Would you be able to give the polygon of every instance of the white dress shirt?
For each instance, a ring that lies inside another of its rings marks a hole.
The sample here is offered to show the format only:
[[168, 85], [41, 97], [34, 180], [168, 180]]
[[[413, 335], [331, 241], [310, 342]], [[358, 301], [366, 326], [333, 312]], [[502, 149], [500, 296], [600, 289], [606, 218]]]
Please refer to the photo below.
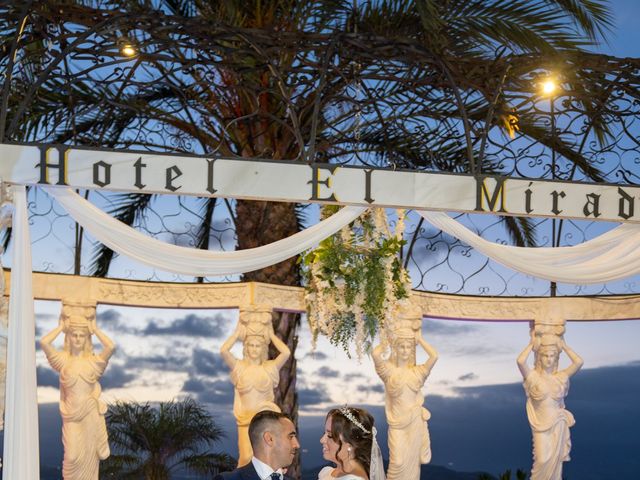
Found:
[[251, 461], [260, 479], [261, 480], [271, 480], [271, 474], [276, 473], [279, 475], [281, 480], [283, 479], [283, 474], [279, 468], [276, 472], [268, 465], [258, 459], [254, 456]]

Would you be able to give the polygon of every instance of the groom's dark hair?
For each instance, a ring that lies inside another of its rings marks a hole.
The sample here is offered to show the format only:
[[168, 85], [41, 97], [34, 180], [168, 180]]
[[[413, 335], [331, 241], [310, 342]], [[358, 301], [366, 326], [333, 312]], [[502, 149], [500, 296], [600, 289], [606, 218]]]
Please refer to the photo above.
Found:
[[257, 412], [250, 422], [248, 431], [250, 442], [254, 450], [261, 444], [262, 436], [266, 430], [275, 423], [279, 423], [280, 419], [287, 419], [291, 421], [291, 419], [287, 414], [268, 410]]

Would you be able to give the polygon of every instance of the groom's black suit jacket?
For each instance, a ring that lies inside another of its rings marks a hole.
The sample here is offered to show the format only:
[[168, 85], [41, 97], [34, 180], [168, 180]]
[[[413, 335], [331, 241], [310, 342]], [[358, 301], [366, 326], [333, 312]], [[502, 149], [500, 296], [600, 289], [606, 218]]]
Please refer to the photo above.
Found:
[[[216, 476], [213, 480], [260, 480], [258, 475], [251, 461], [248, 464], [242, 467], [238, 468], [231, 472], [222, 473]], [[293, 478], [285, 475], [283, 480], [293, 480]]]

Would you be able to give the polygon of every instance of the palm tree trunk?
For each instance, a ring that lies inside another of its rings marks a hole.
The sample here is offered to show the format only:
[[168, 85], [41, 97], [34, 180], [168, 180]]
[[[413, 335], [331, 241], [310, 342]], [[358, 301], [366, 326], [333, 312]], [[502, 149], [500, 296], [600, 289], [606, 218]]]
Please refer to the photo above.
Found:
[[[236, 204], [236, 232], [238, 240], [238, 250], [253, 248], [271, 243], [293, 235], [299, 231], [299, 227], [294, 204], [257, 201], [238, 200]], [[243, 277], [243, 281], [252, 281], [283, 285], [295, 286], [300, 284], [300, 277], [298, 265], [295, 258], [291, 258], [284, 261], [257, 271], [245, 273]]]
[[[292, 235], [299, 231], [299, 224], [294, 204], [238, 200], [236, 206], [236, 232], [238, 239], [238, 249], [253, 248], [270, 243]], [[289, 414], [297, 428], [298, 410], [298, 399], [296, 391], [296, 362], [295, 355], [298, 339], [297, 331], [300, 324], [300, 315], [286, 312], [274, 313], [273, 321], [275, 333], [286, 343], [293, 354], [280, 371], [280, 381], [275, 393], [275, 401], [285, 413]], [[295, 257], [261, 270], [246, 273], [242, 280], [293, 286], [300, 285], [300, 272]], [[298, 480], [301, 474], [299, 455], [286, 473]], [[274, 358], [276, 354], [275, 349], [271, 346], [270, 357]]]
[[[283, 412], [289, 414], [296, 427], [298, 431], [298, 397], [296, 388], [297, 372], [297, 362], [295, 357], [295, 353], [298, 342], [298, 328], [300, 325], [300, 315], [295, 313], [287, 312], [279, 312], [274, 315], [274, 328], [276, 335], [284, 341], [292, 352], [291, 356], [280, 371], [280, 378], [278, 387], [275, 392], [275, 402], [279, 405]], [[299, 452], [287, 474], [298, 480], [301, 475], [301, 464]], [[274, 358], [277, 354], [273, 346], [270, 347], [270, 357]]]

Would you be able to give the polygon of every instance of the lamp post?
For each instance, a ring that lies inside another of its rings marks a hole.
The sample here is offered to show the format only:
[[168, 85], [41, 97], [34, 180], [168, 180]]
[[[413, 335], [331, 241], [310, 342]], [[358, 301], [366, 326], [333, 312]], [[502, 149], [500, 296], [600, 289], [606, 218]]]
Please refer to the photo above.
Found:
[[[554, 107], [555, 99], [555, 95], [554, 95], [558, 88], [557, 83], [554, 78], [550, 76], [541, 83], [542, 94], [548, 97], [550, 102], [550, 123], [552, 139], [554, 142], [556, 137], [555, 124], [555, 111]], [[551, 152], [551, 179], [555, 180], [556, 160], [555, 144], [553, 145]], [[559, 242], [556, 236], [556, 220], [555, 217], [552, 221], [552, 247], [557, 247]], [[555, 297], [557, 293], [557, 284], [553, 280], [550, 284], [550, 296]]]

